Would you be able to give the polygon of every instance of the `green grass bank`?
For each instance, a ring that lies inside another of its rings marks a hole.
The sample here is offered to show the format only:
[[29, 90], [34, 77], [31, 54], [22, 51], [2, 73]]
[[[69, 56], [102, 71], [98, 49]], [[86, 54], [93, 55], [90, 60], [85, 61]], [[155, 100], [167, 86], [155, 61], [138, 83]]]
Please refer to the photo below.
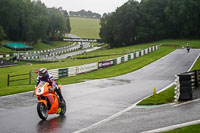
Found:
[[100, 37], [99, 38], [100, 26], [100, 20], [98, 19], [83, 18], [75, 17], [70, 17], [71, 33], [71, 34], [76, 35], [82, 38], [94, 38], [99, 39]]

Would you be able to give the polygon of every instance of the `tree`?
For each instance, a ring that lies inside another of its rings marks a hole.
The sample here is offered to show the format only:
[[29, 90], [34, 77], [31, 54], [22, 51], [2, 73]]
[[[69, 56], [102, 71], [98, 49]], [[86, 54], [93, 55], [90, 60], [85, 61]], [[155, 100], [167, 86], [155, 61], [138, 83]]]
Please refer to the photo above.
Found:
[[153, 41], [165, 38], [166, 32], [165, 33], [166, 22], [167, 18], [165, 17], [165, 13], [164, 11], [167, 5], [166, 4], [168, 0], [142, 0], [140, 4], [140, 19], [138, 29], [138, 37], [137, 37], [140, 42], [143, 41]]
[[103, 41], [110, 43], [111, 47], [117, 47], [130, 45], [132, 43], [136, 42], [136, 40], [137, 34], [136, 34], [138, 23], [140, 17], [138, 13], [139, 8], [139, 4], [138, 2], [133, 0], [129, 0], [129, 1], [119, 8], [113, 13], [109, 15], [104, 15], [101, 20], [101, 24], [100, 35]]
[[0, 26], [0, 41], [4, 40], [6, 37], [6, 35], [4, 31], [2, 26]]
[[134, 0], [130, 0], [120, 7], [114, 12], [108, 15], [104, 15], [101, 19], [101, 23], [100, 36], [102, 40], [110, 44], [111, 47], [116, 47], [125, 46], [142, 42], [149, 42], [157, 40], [173, 38], [180, 39], [200, 39], [200, 0], [189, 0], [191, 1], [185, 0], [143, 0], [139, 3]]
[[[39, 40], [44, 40], [48, 38], [49, 37], [56, 36], [60, 37], [64, 34], [70, 32], [71, 28], [70, 29], [69, 17], [67, 11], [63, 11], [61, 8], [55, 9], [57, 8], [48, 8], [39, 0], [35, 1], [29, 0], [0, 0], [0, 24], [3, 28], [5, 33], [7, 34], [8, 38], [14, 41], [32, 41], [36, 42]], [[48, 35], [53, 35], [51, 36]]]
[[67, 24], [69, 24], [69, 22], [67, 22], [69, 18], [68, 19], [65, 15], [67, 14], [63, 15], [63, 11], [59, 10], [55, 8], [51, 8], [53, 9], [49, 9], [49, 25], [48, 32], [50, 37], [55, 38], [64, 36], [64, 33], [66, 33], [70, 31], [69, 25], [68, 27]]
[[113, 33], [112, 28], [113, 30], [113, 22], [114, 24], [113, 19], [113, 14], [107, 14], [105, 13], [101, 19], [100, 21], [101, 29], [100, 27], [100, 32], [99, 34], [103, 42], [110, 43], [114, 42]]

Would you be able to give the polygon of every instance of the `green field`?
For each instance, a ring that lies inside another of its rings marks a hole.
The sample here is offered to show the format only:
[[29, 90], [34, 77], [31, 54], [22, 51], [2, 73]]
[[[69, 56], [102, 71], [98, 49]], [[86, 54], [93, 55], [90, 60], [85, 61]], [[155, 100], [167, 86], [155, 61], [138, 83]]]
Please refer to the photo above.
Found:
[[94, 38], [99, 39], [100, 37], [99, 38], [100, 24], [99, 25], [100, 21], [99, 19], [80, 18], [76, 17], [70, 17], [71, 33], [72, 34], [78, 36], [82, 38]]

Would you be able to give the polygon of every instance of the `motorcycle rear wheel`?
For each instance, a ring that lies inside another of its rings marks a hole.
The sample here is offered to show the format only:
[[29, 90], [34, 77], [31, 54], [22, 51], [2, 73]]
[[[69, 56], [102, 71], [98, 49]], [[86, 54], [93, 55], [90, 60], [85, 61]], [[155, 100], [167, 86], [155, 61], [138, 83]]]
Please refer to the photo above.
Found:
[[47, 107], [44, 103], [40, 102], [37, 104], [37, 110], [38, 114], [41, 119], [46, 120], [46, 119], [48, 116], [48, 111]]

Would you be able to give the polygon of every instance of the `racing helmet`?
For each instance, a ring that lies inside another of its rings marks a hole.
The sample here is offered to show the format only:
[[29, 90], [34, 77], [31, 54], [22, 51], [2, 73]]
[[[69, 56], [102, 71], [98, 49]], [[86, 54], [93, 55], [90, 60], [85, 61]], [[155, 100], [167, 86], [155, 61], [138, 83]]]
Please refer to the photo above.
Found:
[[48, 72], [46, 68], [41, 68], [39, 69], [39, 73], [38, 73], [40, 78], [42, 78], [46, 76]]

